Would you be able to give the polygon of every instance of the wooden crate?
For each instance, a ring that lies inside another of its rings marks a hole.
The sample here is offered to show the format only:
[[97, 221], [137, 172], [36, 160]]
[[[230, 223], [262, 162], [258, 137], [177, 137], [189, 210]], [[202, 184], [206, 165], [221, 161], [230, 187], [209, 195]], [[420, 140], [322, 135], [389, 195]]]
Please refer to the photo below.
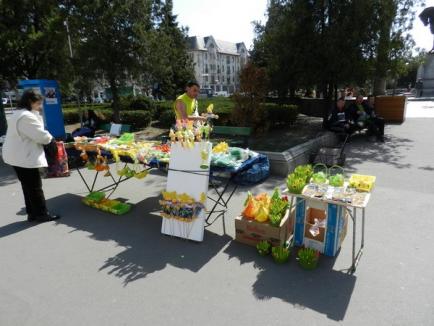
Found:
[[407, 98], [404, 96], [377, 96], [375, 99], [375, 110], [378, 116], [384, 118], [386, 122], [398, 123], [402, 123], [405, 121], [405, 117], [407, 102]]

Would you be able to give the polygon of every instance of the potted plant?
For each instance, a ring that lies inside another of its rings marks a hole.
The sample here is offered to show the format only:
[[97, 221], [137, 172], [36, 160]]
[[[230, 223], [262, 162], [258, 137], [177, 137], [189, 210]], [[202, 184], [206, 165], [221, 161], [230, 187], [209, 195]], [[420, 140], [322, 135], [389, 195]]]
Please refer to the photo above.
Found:
[[293, 174], [297, 176], [297, 177], [304, 178], [306, 182], [310, 182], [309, 181], [313, 173], [313, 170], [312, 165], [308, 164], [306, 165], [300, 165], [295, 168]]
[[300, 177], [294, 174], [289, 174], [287, 180], [287, 186], [290, 193], [299, 194], [301, 194], [306, 184], [306, 180], [305, 177]]
[[311, 248], [303, 248], [298, 251], [298, 255], [297, 259], [299, 263], [302, 268], [308, 270], [312, 270], [316, 268], [318, 263], [319, 257], [319, 253], [318, 251]]
[[290, 252], [290, 248], [286, 246], [277, 246], [272, 248], [272, 255], [275, 262], [281, 264], [287, 262], [289, 258]]
[[256, 246], [258, 252], [261, 256], [265, 256], [269, 254], [270, 254], [271, 249], [271, 245], [269, 241], [263, 240], [264, 241], [260, 241]]

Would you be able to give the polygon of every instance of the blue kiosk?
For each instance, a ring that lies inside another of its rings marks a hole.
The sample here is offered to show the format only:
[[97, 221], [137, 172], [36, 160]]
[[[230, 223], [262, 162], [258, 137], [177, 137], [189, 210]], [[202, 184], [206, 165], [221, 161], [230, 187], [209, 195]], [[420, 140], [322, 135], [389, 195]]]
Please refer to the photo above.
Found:
[[28, 89], [32, 89], [40, 94], [44, 96], [43, 113], [45, 127], [56, 139], [65, 139], [66, 136], [64, 124], [63, 115], [61, 104], [61, 99], [59, 87], [57, 81], [53, 80], [23, 80], [19, 81], [18, 88], [23, 92]]

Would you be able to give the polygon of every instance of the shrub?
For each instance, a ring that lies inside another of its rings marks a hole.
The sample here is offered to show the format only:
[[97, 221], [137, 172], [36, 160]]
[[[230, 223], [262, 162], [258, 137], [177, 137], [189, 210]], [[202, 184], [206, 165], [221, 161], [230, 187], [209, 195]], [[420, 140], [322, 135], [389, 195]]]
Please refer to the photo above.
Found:
[[[160, 102], [155, 102], [155, 108], [154, 115], [154, 119], [159, 120], [162, 113], [166, 111], [171, 110], [173, 111], [173, 101], [162, 101]], [[166, 114], [167, 116], [167, 113]]]
[[120, 114], [120, 120], [122, 124], [127, 124], [131, 125], [134, 130], [140, 129], [149, 126], [152, 120], [152, 113], [148, 111], [121, 111]]
[[298, 110], [297, 106], [293, 105], [282, 105], [270, 103], [265, 103], [267, 104], [263, 104], [263, 108], [266, 112], [267, 119], [271, 126], [275, 127], [280, 126], [289, 126], [295, 122], [298, 114]]
[[175, 114], [173, 110], [174, 109], [165, 109], [160, 115], [159, 120], [160, 126], [166, 128], [170, 128], [175, 122]]
[[151, 99], [145, 96], [138, 96], [136, 97], [131, 99], [129, 105], [129, 109], [132, 110], [143, 110], [154, 111], [155, 109], [155, 102]]
[[74, 124], [80, 122], [80, 118], [79, 113], [77, 109], [67, 109], [69, 110], [64, 110], [63, 113], [64, 123], [67, 124]]

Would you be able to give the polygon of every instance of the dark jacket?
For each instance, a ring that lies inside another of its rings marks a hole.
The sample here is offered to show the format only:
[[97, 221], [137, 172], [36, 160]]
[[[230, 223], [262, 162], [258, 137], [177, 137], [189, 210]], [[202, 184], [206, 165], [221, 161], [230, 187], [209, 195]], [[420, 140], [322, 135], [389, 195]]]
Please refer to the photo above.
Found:
[[339, 110], [337, 106], [335, 106], [333, 110], [332, 110], [328, 120], [328, 125], [331, 126], [341, 123], [347, 123], [351, 121], [351, 115], [347, 108], [345, 108], [341, 111]]
[[[350, 120], [357, 122], [361, 116], [358, 112], [359, 110], [358, 106], [356, 102], [354, 102], [349, 106], [348, 111], [349, 117], [350, 115]], [[375, 112], [373, 108], [365, 101], [361, 103], [361, 105], [363, 109], [366, 114], [366, 119], [370, 118], [375, 117]]]

